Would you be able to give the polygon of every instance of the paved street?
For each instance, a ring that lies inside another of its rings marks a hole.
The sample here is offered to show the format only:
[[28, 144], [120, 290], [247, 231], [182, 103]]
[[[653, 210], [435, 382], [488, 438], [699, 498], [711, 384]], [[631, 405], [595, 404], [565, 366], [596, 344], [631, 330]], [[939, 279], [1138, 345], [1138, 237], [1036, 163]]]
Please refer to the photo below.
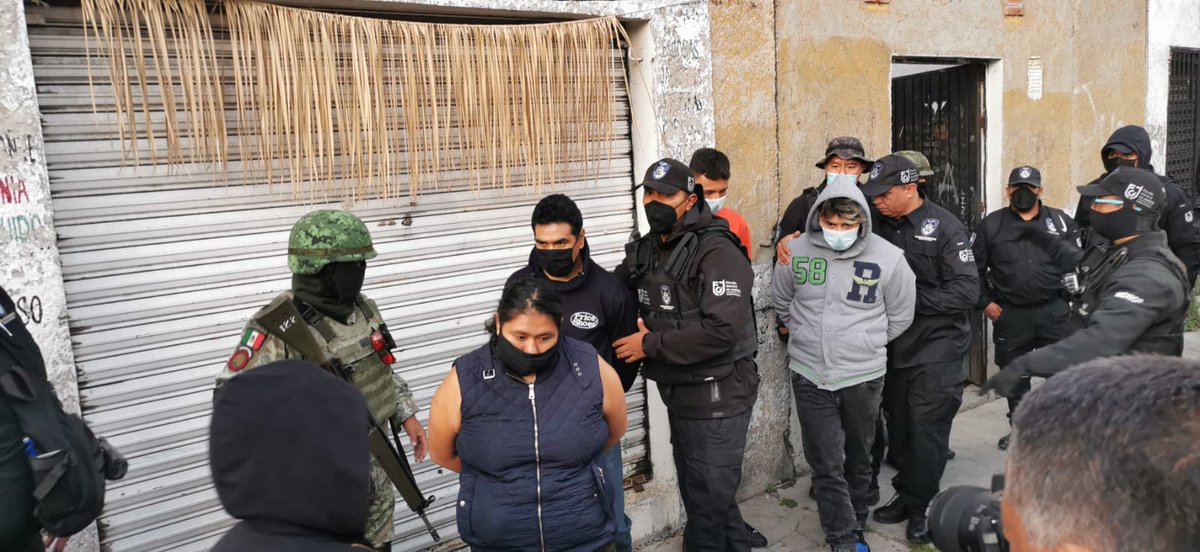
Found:
[[[809, 477], [801, 477], [791, 487], [755, 497], [742, 503], [742, 511], [746, 519], [766, 535], [770, 542], [769, 551], [828, 552], [819, 523], [816, 505], [807, 495], [810, 484]], [[942, 486], [967, 485], [989, 487], [992, 475], [1002, 471], [1004, 453], [996, 448], [996, 441], [1007, 432], [1006, 403], [1002, 400], [994, 400], [959, 413], [953, 428], [951, 446], [957, 453], [957, 458], [949, 462]], [[904, 524], [885, 526], [870, 520], [867, 540], [874, 552], [897, 552], [911, 550], [904, 537]], [[681, 538], [676, 536], [642, 548], [646, 552], [674, 552], [681, 549]], [[890, 478], [895, 472], [885, 466], [880, 478], [884, 504], [891, 497]], [[979, 399], [972, 395], [964, 398], [969, 403]]]

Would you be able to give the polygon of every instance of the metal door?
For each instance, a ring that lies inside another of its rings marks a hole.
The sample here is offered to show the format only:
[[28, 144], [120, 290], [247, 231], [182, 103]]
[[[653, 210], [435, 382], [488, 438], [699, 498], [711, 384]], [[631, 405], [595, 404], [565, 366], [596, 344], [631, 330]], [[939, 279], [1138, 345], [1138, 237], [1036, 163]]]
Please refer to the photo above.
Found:
[[[128, 167], [122, 160], [110, 88], [101, 80], [90, 90], [79, 8], [29, 6], [28, 11], [30, 45], [46, 144], [46, 156], [83, 411], [90, 424], [130, 457], [129, 477], [111, 486], [99, 529], [105, 551], [207, 550], [231, 523], [213, 491], [207, 460], [207, 435], [214, 377], [227, 358], [247, 317], [290, 284], [285, 258], [290, 225], [312, 209], [342, 205], [295, 205], [286, 187], [269, 188], [233, 159], [227, 178], [201, 165]], [[532, 243], [529, 214], [541, 195], [520, 184], [526, 171], [515, 170], [510, 190], [471, 191], [467, 173], [447, 170], [439, 189], [422, 194], [415, 203], [368, 199], [351, 207], [370, 227], [380, 257], [370, 263], [364, 293], [376, 300], [399, 342], [395, 368], [406, 378], [423, 410], [419, 418], [426, 424], [430, 397], [455, 359], [485, 342], [484, 326], [507, 276], [526, 262]], [[612, 84], [619, 93], [612, 107], [615, 129], [610, 156], [586, 171], [577, 158], [560, 160], [557, 190], [573, 197], [583, 211], [592, 254], [599, 264], [612, 268], [623, 258], [623, 245], [634, 226], [629, 112], [623, 77], [614, 65]], [[429, 516], [448, 540], [454, 537], [457, 476], [428, 462], [414, 466], [423, 491], [439, 496]], [[644, 386], [640, 379], [629, 395], [629, 429], [623, 442], [627, 474], [643, 472], [647, 465]], [[401, 500], [397, 506], [396, 550], [416, 550], [431, 544], [422, 526]], [[614, 61], [624, 53], [613, 48]]]
[[1196, 205], [1200, 207], [1200, 199], [1197, 195], [1200, 175], [1200, 50], [1172, 48], [1171, 53], [1167, 115], [1166, 174], [1189, 193]]
[[[984, 65], [980, 63], [967, 63], [950, 68], [896, 78], [892, 83], [892, 151], [911, 150], [922, 152], [929, 160], [934, 174], [930, 176], [921, 191], [924, 197], [954, 214], [969, 228], [973, 228], [983, 215], [983, 135]], [[971, 320], [973, 337], [968, 359], [969, 379], [977, 385], [986, 379], [987, 353], [981, 313], [972, 313]]]

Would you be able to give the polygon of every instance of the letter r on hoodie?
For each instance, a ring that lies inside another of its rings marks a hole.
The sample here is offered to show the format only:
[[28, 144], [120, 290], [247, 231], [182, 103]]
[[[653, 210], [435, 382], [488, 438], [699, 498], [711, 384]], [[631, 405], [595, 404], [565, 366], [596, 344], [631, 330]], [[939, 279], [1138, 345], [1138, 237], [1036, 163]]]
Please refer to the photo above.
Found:
[[881, 268], [878, 264], [869, 262], [854, 261], [854, 268], [853, 285], [847, 297], [848, 300], [857, 301], [869, 304], [876, 302], [876, 293], [881, 273]]

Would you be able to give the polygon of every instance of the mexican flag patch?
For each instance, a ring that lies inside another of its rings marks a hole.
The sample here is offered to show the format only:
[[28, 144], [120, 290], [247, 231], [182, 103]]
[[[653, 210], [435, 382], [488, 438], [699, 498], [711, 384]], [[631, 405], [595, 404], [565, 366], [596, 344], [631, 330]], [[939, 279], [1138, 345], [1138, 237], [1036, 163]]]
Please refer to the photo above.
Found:
[[265, 334], [255, 329], [248, 329], [245, 334], [242, 341], [242, 345], [244, 345], [253, 351], [260, 349], [265, 340]]

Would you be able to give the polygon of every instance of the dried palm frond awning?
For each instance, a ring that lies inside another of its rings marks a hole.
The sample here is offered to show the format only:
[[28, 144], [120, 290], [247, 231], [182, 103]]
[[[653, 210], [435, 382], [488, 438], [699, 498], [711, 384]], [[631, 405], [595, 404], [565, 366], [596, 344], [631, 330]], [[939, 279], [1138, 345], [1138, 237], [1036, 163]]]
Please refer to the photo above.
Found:
[[[291, 184], [294, 195], [303, 195], [304, 182], [314, 183], [327, 198], [392, 198], [437, 186], [439, 174], [448, 170], [465, 172], [473, 187], [509, 186], [511, 173], [522, 171], [523, 181], [536, 187], [555, 183], [555, 164], [574, 162], [588, 168], [599, 161], [613, 138], [613, 79], [624, 75], [623, 59], [612, 51], [626, 33], [614, 18], [527, 25], [469, 25], [425, 23], [340, 15], [242, 0], [226, 0], [218, 5], [224, 17], [229, 47], [217, 39], [204, 0], [83, 0], [83, 13], [91, 45], [90, 54], [106, 57], [116, 101], [119, 135], [127, 160], [140, 165], [139, 140], [165, 142], [165, 151], [150, 147], [150, 162], [210, 164], [225, 169], [233, 158], [262, 174], [261, 182]], [[154, 117], [163, 117], [166, 136], [155, 135]], [[235, 105], [236, 117], [225, 117], [229, 104]]]

